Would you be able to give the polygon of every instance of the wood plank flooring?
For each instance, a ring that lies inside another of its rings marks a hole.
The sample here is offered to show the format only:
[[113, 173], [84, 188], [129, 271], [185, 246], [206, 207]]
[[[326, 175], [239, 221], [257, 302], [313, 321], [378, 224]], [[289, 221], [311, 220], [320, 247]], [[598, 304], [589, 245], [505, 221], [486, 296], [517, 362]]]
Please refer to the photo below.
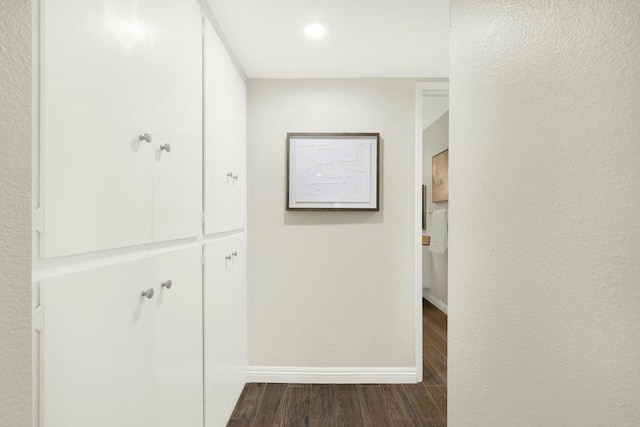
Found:
[[429, 302], [423, 300], [423, 382], [418, 384], [334, 384], [310, 385], [302, 384], [250, 383], [246, 385], [231, 417], [228, 427], [262, 427], [285, 426], [334, 427], [390, 427], [413, 426], [417, 427], [446, 426], [447, 394], [447, 316]]

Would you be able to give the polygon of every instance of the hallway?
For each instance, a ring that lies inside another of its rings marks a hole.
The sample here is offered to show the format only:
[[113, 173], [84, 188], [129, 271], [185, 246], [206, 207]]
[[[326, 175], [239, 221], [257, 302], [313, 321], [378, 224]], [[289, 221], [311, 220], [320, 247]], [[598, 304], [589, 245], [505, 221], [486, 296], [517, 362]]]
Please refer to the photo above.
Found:
[[447, 315], [423, 299], [423, 382], [418, 384], [365, 384], [331, 384], [321, 385], [297, 384], [251, 383], [246, 385], [227, 427], [308, 426], [314, 427], [361, 426], [377, 426], [381, 427], [398, 426], [446, 426], [447, 390]]

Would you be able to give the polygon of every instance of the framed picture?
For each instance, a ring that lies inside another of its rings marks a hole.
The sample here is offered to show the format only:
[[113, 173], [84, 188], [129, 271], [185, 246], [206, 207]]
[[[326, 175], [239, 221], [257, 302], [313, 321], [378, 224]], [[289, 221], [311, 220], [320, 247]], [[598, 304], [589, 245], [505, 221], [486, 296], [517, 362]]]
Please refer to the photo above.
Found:
[[425, 232], [427, 228], [427, 187], [424, 185], [422, 185], [422, 228]]
[[380, 133], [288, 133], [286, 152], [287, 158], [286, 209], [291, 211], [300, 210], [379, 210], [379, 187]]
[[434, 203], [448, 201], [448, 149], [432, 157], [432, 199]]

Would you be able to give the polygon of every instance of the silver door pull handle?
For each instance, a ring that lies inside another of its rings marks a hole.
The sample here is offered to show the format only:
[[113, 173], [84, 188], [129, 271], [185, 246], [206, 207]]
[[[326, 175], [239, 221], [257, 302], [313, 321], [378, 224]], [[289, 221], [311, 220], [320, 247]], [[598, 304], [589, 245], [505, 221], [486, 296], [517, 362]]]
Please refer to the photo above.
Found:
[[233, 173], [231, 172], [230, 172], [225, 175], [229, 178], [232, 178], [233, 180]]
[[229, 261], [233, 258], [231, 257], [233, 256], [229, 255], [224, 258], [228, 261]]
[[170, 144], [164, 144], [160, 146], [160, 150], [163, 150], [167, 152], [171, 152], [171, 148]]
[[171, 289], [172, 285], [172, 280], [168, 280], [163, 282], [162, 282], [161, 286], [162, 288]]
[[147, 289], [149, 290], [142, 291], [141, 295], [143, 296], [141, 297], [146, 297], [149, 299], [151, 299], [154, 295], [154, 289], [152, 288]]
[[234, 180], [238, 180], [238, 175], [235, 175], [232, 177]]
[[138, 136], [138, 139], [141, 141], [146, 141], [147, 143], [151, 143], [152, 139], [152, 138], [151, 134], [147, 133], [145, 133], [143, 134]]
[[231, 255], [234, 257], [237, 257], [238, 255], [238, 253], [237, 252], [233, 252]]

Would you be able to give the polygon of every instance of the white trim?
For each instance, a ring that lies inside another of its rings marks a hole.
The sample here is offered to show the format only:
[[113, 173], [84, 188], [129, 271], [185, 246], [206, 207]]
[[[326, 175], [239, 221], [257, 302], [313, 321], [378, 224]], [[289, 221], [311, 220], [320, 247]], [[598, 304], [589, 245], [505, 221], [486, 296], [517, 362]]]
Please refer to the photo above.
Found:
[[439, 299], [428, 292], [428, 289], [423, 289], [423, 298], [430, 302], [432, 304], [440, 310], [446, 314], [448, 314], [448, 305]]
[[421, 381], [421, 379], [417, 380], [416, 369], [412, 367], [404, 368], [359, 368], [353, 367], [349, 368], [303, 367], [254, 366], [249, 366], [247, 372], [247, 382], [291, 383], [312, 384], [411, 384]]
[[414, 305], [414, 326], [415, 340], [414, 345], [415, 353], [416, 375], [416, 380], [420, 381], [423, 375], [422, 370], [422, 356], [423, 351], [422, 338], [422, 303], [421, 299], [422, 279], [422, 239], [421, 234], [417, 231], [422, 229], [422, 160], [423, 153], [422, 138], [423, 92], [423, 83], [417, 83], [415, 100], [416, 104], [415, 128], [415, 135], [414, 168], [415, 172], [414, 193], [414, 222], [413, 233], [414, 239], [413, 243], [414, 249], [414, 286], [416, 290]]
[[34, 265], [32, 272], [32, 279], [37, 280], [89, 270], [93, 269], [147, 258], [151, 256], [201, 245], [199, 237], [190, 237], [183, 239], [151, 243], [128, 247], [112, 249], [101, 251], [38, 260]]
[[415, 175], [414, 184], [414, 239], [413, 243], [414, 251], [414, 283], [415, 299], [414, 303], [415, 359], [415, 366], [416, 382], [422, 381], [422, 351], [423, 347], [422, 332], [422, 238], [422, 192], [423, 146], [422, 136], [423, 134], [422, 119], [424, 97], [433, 96], [440, 97], [449, 95], [449, 82], [447, 78], [420, 82], [416, 83], [415, 102], [415, 114], [414, 160], [414, 171]]

